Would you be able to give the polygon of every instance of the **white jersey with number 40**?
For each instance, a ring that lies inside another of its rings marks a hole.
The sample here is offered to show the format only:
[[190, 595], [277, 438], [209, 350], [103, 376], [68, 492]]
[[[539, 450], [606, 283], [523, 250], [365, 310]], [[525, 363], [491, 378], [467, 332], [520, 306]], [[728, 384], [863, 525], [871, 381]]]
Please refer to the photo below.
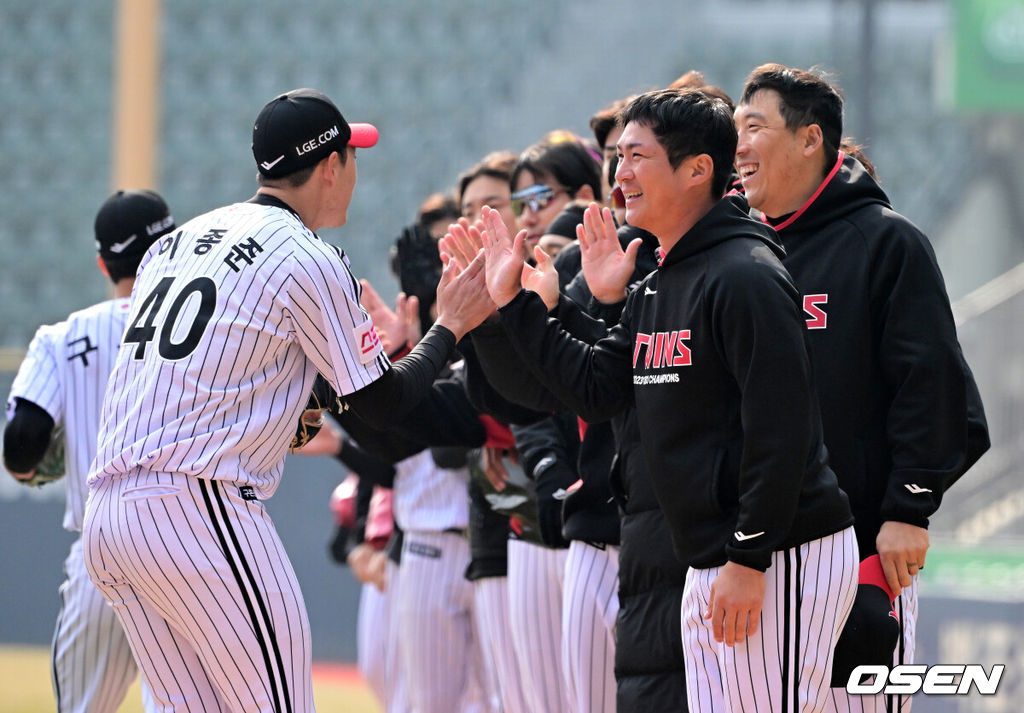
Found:
[[370, 384], [389, 368], [371, 321], [359, 303], [359, 285], [351, 274], [345, 253], [321, 240], [287, 208], [251, 202], [235, 204], [201, 215], [154, 244], [142, 262], [132, 296], [131, 313], [104, 402], [97, 455], [88, 483], [139, 471], [175, 472], [251, 485], [260, 499], [271, 496], [279, 483], [285, 454], [318, 370], [342, 396]]

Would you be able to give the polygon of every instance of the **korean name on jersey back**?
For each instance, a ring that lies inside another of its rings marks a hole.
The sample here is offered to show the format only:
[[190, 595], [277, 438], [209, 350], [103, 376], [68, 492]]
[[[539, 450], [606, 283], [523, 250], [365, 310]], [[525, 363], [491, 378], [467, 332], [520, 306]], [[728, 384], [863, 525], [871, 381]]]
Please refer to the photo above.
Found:
[[[140, 299], [140, 307], [126, 330], [123, 343], [137, 345], [132, 358], [143, 360], [149, 343], [156, 340], [160, 356], [168, 360], [180, 360], [190, 355], [198, 346], [217, 304], [217, 283], [205, 274], [186, 281], [174, 276], [165, 276]], [[224, 241], [229, 229], [212, 227], [196, 238], [194, 245], [183, 247], [183, 231], [179, 230], [160, 241], [155, 257], [174, 261], [180, 251], [189, 251], [196, 256], [204, 256]], [[221, 262], [236, 273], [253, 264], [264, 248], [253, 236], [233, 240], [224, 255], [217, 253]], [[163, 317], [159, 316], [163, 305], [171, 294], [170, 305]]]

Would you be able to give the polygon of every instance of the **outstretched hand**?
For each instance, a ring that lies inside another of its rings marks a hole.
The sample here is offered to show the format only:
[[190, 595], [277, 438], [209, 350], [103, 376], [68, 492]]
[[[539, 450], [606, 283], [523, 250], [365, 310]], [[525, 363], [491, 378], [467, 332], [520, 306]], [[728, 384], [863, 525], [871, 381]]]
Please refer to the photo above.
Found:
[[377, 325], [379, 321], [381, 326], [387, 326], [386, 321], [396, 319], [395, 315], [379, 295], [370, 282], [366, 279], [360, 279], [361, 288], [360, 303]]
[[481, 250], [463, 270], [455, 259], [446, 259], [437, 292], [437, 309], [438, 315], [435, 323], [445, 327], [453, 332], [457, 340], [461, 339], [466, 333], [477, 326], [493, 312], [494, 304], [489, 298], [485, 278], [484, 255]]
[[362, 288], [360, 302], [371, 318], [386, 353], [391, 353], [407, 344], [415, 344], [422, 335], [419, 323], [419, 302], [416, 296], [407, 296], [403, 293], [399, 293], [395, 310], [391, 309], [378, 294], [368, 280], [361, 278], [360, 283]]
[[482, 221], [472, 225], [466, 217], [460, 217], [458, 221], [449, 225], [446, 233], [439, 242], [439, 248], [443, 263], [450, 259], [454, 259], [462, 269], [466, 268], [483, 246], [480, 232], [483, 228]]
[[[472, 224], [465, 218], [460, 218], [457, 223], [450, 224], [448, 231], [440, 243], [442, 261], [455, 260], [463, 269], [483, 247], [483, 233], [487, 230], [482, 219]], [[534, 247], [535, 266], [523, 263], [520, 281], [521, 287], [538, 293], [550, 311], [557, 305], [559, 288], [557, 271], [550, 256], [540, 248]]]
[[534, 246], [535, 265], [524, 264], [521, 279], [522, 288], [535, 292], [541, 297], [549, 311], [557, 307], [559, 295], [559, 286], [558, 273], [554, 265], [553, 258], [539, 246]]
[[583, 223], [577, 226], [577, 236], [580, 245], [582, 268], [587, 284], [595, 298], [604, 304], [613, 304], [626, 298], [629, 281], [635, 270], [635, 261], [642, 239], [636, 238], [623, 250], [620, 243], [611, 210], [592, 202], [584, 212]]
[[[450, 225], [445, 235], [439, 242], [439, 248], [443, 265], [447, 266], [451, 260], [461, 269], [465, 269], [475, 258], [481, 252], [483, 247], [481, 233], [483, 223], [471, 224], [466, 218], [462, 217], [457, 222]], [[486, 319], [497, 318], [497, 308], [488, 294], [484, 297], [490, 304], [490, 310]]]
[[498, 211], [485, 206], [482, 210], [482, 220], [484, 229], [481, 233], [486, 264], [486, 287], [495, 305], [501, 307], [511, 301], [520, 291], [524, 260], [523, 245], [527, 231], [523, 229], [513, 238], [509, 233]]

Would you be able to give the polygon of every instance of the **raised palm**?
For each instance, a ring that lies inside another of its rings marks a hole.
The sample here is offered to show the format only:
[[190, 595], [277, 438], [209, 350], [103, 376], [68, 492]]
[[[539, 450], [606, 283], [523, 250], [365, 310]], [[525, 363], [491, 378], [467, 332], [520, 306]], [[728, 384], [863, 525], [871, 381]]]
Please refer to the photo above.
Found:
[[635, 239], [623, 250], [619, 241], [611, 211], [607, 208], [602, 209], [597, 203], [591, 203], [584, 213], [583, 223], [577, 226], [577, 235], [580, 245], [582, 267], [587, 284], [595, 298], [602, 302], [610, 304], [624, 299], [629, 281], [635, 269], [636, 256], [642, 242], [639, 238]]
[[486, 281], [487, 289], [494, 303], [500, 307], [511, 301], [519, 293], [524, 264], [523, 247], [526, 231], [522, 230], [513, 238], [509, 233], [498, 211], [485, 207], [482, 212], [483, 229], [481, 235], [486, 263]]

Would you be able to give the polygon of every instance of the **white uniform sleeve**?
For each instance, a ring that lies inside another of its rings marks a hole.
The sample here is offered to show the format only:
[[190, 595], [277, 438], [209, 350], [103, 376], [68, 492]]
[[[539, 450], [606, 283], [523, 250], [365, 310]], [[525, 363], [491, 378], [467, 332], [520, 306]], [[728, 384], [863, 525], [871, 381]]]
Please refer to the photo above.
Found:
[[62, 338], [64, 322], [56, 325], [46, 325], [39, 328], [30, 344], [26, 355], [13, 382], [7, 404], [7, 419], [12, 418], [17, 397], [34, 403], [47, 411], [57, 426], [63, 423], [63, 391], [57, 353]]
[[309, 360], [341, 396], [363, 388], [377, 379], [390, 367], [370, 318], [359, 303], [360, 286], [349, 270], [347, 260], [331, 246], [324, 243], [313, 247], [323, 247], [322, 251], [307, 254], [297, 251], [289, 277], [284, 283], [281, 297], [294, 325], [297, 340]]

